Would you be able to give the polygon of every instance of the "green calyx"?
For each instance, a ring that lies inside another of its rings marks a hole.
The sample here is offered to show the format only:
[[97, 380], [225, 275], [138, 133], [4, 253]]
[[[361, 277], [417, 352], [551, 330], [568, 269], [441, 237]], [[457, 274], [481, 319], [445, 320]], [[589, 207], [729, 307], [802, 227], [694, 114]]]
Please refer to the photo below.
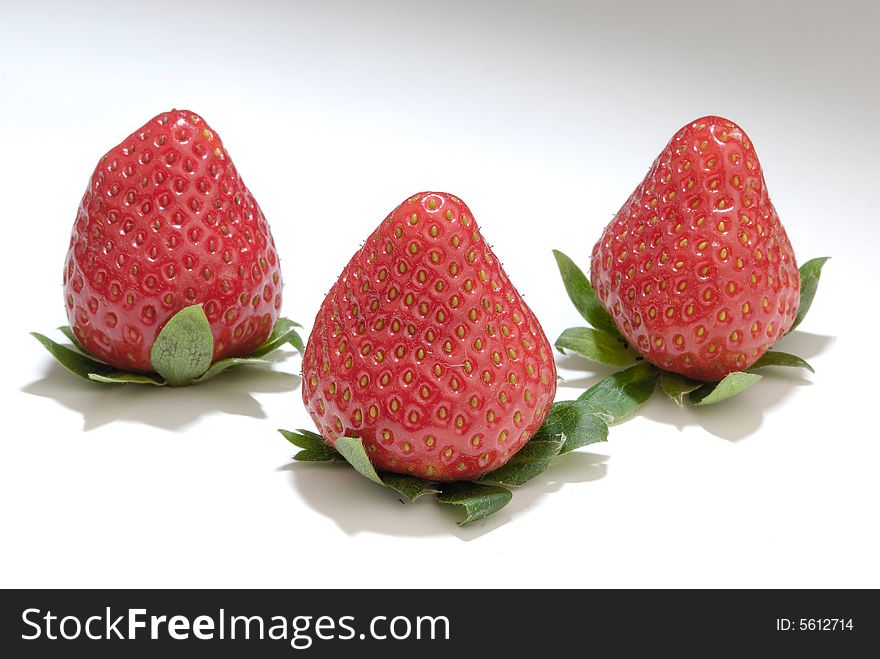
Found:
[[[611, 366], [637, 365], [607, 377], [582, 395], [581, 400], [599, 387], [606, 399], [616, 401], [632, 412], [636, 408], [631, 406], [637, 399], [642, 405], [652, 393], [656, 385], [676, 404], [682, 405], [686, 398], [691, 404], [701, 406], [720, 402], [736, 395], [760, 381], [763, 377], [755, 371], [776, 366], [802, 368], [814, 372], [808, 362], [799, 356], [777, 351], [769, 350], [748, 369], [731, 373], [718, 382], [702, 382], [659, 368], [644, 361], [627, 343], [599, 301], [586, 275], [564, 253], [553, 251], [567, 292], [575, 307], [592, 327], [578, 327], [566, 329], [554, 344], [563, 353], [570, 351], [592, 361]], [[790, 332], [801, 323], [809, 310], [815, 296], [822, 268], [829, 257], [808, 260], [799, 270], [801, 283], [800, 296], [801, 302]], [[641, 369], [641, 384], [634, 384], [635, 369]]]
[[72, 345], [59, 344], [41, 333], [31, 333], [67, 370], [85, 380], [108, 384], [148, 384], [156, 386], [181, 386], [201, 383], [236, 365], [272, 365], [272, 361], [265, 359], [267, 355], [288, 343], [302, 353], [304, 349], [302, 340], [296, 331], [298, 324], [286, 318], [279, 318], [266, 342], [251, 354], [240, 357], [231, 357], [213, 361], [214, 342], [210, 327], [201, 305], [192, 305], [181, 310], [169, 319], [157, 336], [150, 353], [150, 360], [155, 372], [151, 374], [130, 373], [111, 366], [91, 356], [77, 340], [69, 326], [58, 328], [70, 340]]
[[346, 462], [368, 480], [391, 489], [411, 502], [424, 495], [433, 495], [437, 503], [458, 506], [466, 515], [457, 524], [464, 525], [483, 519], [499, 511], [512, 500], [513, 493], [508, 489], [524, 485], [548, 469], [557, 456], [592, 443], [606, 441], [608, 434], [608, 427], [601, 410], [589, 402], [565, 401], [553, 405], [543, 424], [527, 443], [503, 465], [476, 480], [447, 482], [430, 481], [413, 476], [375, 471], [360, 438], [342, 437], [336, 439], [334, 448], [318, 434], [307, 430], [278, 430], [287, 440], [300, 449], [294, 456], [294, 460], [312, 462]]
[[207, 371], [212, 362], [214, 342], [209, 323], [201, 305], [194, 305], [181, 310], [170, 319], [156, 337], [150, 353], [150, 361], [158, 375], [170, 386], [181, 386], [193, 382]]

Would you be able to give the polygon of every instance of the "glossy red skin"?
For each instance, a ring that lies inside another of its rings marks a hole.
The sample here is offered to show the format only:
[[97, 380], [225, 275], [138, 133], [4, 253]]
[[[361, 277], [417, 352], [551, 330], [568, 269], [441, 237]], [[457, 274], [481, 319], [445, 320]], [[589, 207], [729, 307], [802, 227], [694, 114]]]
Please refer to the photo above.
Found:
[[80, 205], [65, 263], [63, 285], [69, 323], [79, 341], [92, 355], [119, 369], [138, 372], [153, 372], [149, 357], [155, 338], [169, 318], [186, 306], [202, 304], [214, 337], [214, 359], [248, 354], [265, 342], [277, 318], [281, 303], [282, 281], [278, 259], [270, 229], [259, 206], [242, 181], [220, 139], [202, 118], [188, 110], [174, 110], [158, 115], [105, 155], [96, 167]]
[[373, 463], [378, 469], [436, 480], [472, 479], [503, 464], [535, 433], [549, 410], [556, 390], [556, 373], [551, 348], [536, 318], [508, 279], [488, 244], [484, 241], [468, 207], [456, 197], [443, 193], [422, 192], [401, 203], [382, 223], [349, 262], [318, 312], [303, 359], [303, 401], [324, 438], [333, 445], [338, 436], [361, 437]]
[[603, 232], [592, 253], [591, 280], [599, 298], [631, 345], [649, 361], [660, 367], [698, 380], [717, 381], [730, 372], [746, 369], [792, 326], [799, 304], [799, 275], [793, 249], [768, 195], [760, 164], [751, 141], [738, 125], [724, 118], [708, 116], [697, 120], [679, 130], [653, 164], [650, 171]]

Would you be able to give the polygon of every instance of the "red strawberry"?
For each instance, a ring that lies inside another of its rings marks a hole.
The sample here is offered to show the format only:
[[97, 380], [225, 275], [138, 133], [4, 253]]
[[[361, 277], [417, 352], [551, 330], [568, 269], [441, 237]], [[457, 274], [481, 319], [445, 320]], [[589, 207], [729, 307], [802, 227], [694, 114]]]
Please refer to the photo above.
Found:
[[303, 401], [324, 438], [332, 445], [339, 436], [360, 437], [375, 467], [387, 471], [411, 474], [433, 480], [471, 479], [504, 464], [538, 429], [550, 408], [556, 389], [556, 374], [551, 349], [539, 323], [506, 276], [497, 258], [484, 240], [468, 207], [454, 196], [425, 191], [406, 200], [387, 217], [352, 258], [321, 306], [308, 342], [303, 361]]
[[799, 303], [799, 275], [792, 247], [768, 195], [762, 170], [751, 141], [740, 127], [726, 119], [709, 116], [697, 120], [678, 131], [656, 160], [646, 176], [607, 227], [592, 252], [591, 277], [596, 293], [629, 343], [653, 364], [698, 380], [718, 380], [730, 372], [748, 368], [792, 325]]
[[91, 354], [113, 366], [130, 371], [151, 372], [150, 350], [157, 335], [168, 319], [187, 305], [202, 304], [214, 338], [214, 359], [250, 353], [266, 340], [278, 315], [281, 302], [281, 276], [273, 239], [262, 211], [242, 181], [220, 139], [201, 117], [186, 110], [174, 110], [157, 116], [102, 157], [89, 182], [74, 225], [64, 271], [64, 291], [69, 322], [78, 340]]

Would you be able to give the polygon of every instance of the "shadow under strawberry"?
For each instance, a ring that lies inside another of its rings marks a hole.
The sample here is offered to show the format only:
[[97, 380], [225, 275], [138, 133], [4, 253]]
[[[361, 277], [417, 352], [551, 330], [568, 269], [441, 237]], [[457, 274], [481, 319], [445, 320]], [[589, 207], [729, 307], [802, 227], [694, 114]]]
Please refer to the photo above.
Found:
[[[741, 393], [735, 401], [729, 404], [706, 406], [682, 406], [670, 405], [661, 396], [650, 400], [640, 412], [641, 416], [653, 421], [669, 425], [681, 430], [689, 426], [697, 426], [717, 437], [734, 442], [747, 438], [760, 429], [767, 414], [791, 397], [797, 395], [797, 387], [812, 386], [812, 380], [808, 379], [803, 369], [766, 368], [761, 371], [763, 378], [759, 385]], [[777, 345], [781, 350], [799, 355], [809, 360], [825, 351], [834, 343], [834, 337], [818, 335], [797, 331], [783, 338]]]
[[[241, 366], [230, 370], [224, 377], [210, 380], [197, 387], [176, 387], [172, 396], [163, 387], [99, 386], [81, 379], [71, 377], [58, 362], [53, 362], [44, 377], [23, 387], [22, 392], [52, 399], [61, 405], [82, 415], [84, 432], [118, 421], [130, 421], [169, 431], [180, 430], [211, 414], [223, 413], [262, 419], [267, 417], [253, 393], [281, 393], [295, 390], [300, 384], [300, 376], [280, 371]], [[271, 364], [293, 355], [291, 350], [281, 350], [269, 359]]]
[[456, 513], [444, 506], [434, 506], [428, 497], [422, 497], [411, 504], [407, 498], [394, 490], [376, 487], [361, 477], [343, 463], [318, 465], [295, 461], [281, 466], [278, 470], [289, 474], [291, 485], [306, 504], [333, 521], [347, 535], [353, 536], [363, 532], [379, 533], [399, 537], [424, 537], [453, 535], [464, 541], [474, 540], [506, 524], [518, 515], [531, 508], [544, 497], [560, 490], [565, 484], [587, 482], [601, 479], [606, 475], [608, 456], [584, 451], [577, 451], [554, 463], [553, 468], [544, 472], [519, 490], [503, 511], [490, 517], [482, 524], [455, 526], [450, 524]]

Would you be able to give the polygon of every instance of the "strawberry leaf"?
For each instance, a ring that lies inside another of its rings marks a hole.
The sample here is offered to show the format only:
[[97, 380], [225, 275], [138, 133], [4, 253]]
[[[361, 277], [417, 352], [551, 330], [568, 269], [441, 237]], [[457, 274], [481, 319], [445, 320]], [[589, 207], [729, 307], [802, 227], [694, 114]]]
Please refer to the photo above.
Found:
[[278, 349], [287, 342], [293, 345], [300, 353], [304, 352], [302, 340], [294, 328], [301, 326], [295, 322], [285, 317], [280, 317], [276, 322], [270, 335], [265, 343], [247, 356], [249, 358], [258, 358], [263, 357]]
[[[303, 341], [300, 335], [294, 329], [290, 334], [288, 341], [302, 356], [305, 352], [305, 346]], [[298, 327], [302, 326], [296, 325]]]
[[620, 333], [610, 315], [601, 305], [589, 280], [581, 270], [570, 258], [560, 251], [552, 250], [568, 296], [582, 317], [595, 328], [619, 337]]
[[243, 365], [266, 366], [270, 366], [274, 363], [269, 360], [251, 357], [231, 357], [218, 360], [212, 363], [208, 370], [201, 375], [193, 379], [190, 383], [195, 384], [203, 382], [218, 375], [232, 366]]
[[151, 384], [157, 386], [163, 386], [167, 383], [157, 376], [120, 371], [116, 373], [108, 375], [103, 375], [95, 373], [89, 373], [88, 379], [95, 382], [110, 384]]
[[590, 402], [575, 400], [554, 403], [544, 422], [529, 442], [547, 442], [562, 439], [563, 443], [558, 454], [563, 454], [592, 443], [607, 441], [608, 433], [608, 427], [603, 414], [597, 412], [595, 408]]
[[761, 380], [763, 376], [753, 373], [736, 371], [729, 374], [719, 382], [705, 384], [690, 394], [689, 398], [691, 403], [698, 406], [712, 404], [731, 398]]
[[324, 447], [332, 448], [333, 447], [326, 443], [322, 436], [314, 432], [303, 429], [299, 429], [295, 431], [291, 431], [280, 429], [277, 431], [284, 436], [289, 442], [298, 447], [304, 449], [318, 449]]
[[209, 322], [200, 304], [184, 308], [169, 319], [157, 336], [150, 352], [150, 360], [154, 369], [170, 386], [180, 386], [189, 384], [208, 370], [212, 361], [214, 342]]
[[496, 512], [508, 504], [512, 497], [512, 493], [506, 488], [500, 486], [464, 481], [441, 484], [441, 492], [436, 499], [439, 503], [464, 507], [467, 516], [457, 524], [464, 525], [483, 519]]
[[591, 360], [604, 364], [616, 366], [629, 366], [637, 361], [637, 354], [627, 347], [617, 335], [613, 335], [606, 332], [584, 327], [567, 328], [557, 340], [555, 345], [563, 354], [566, 349]]
[[293, 457], [294, 460], [302, 462], [345, 462], [344, 458], [335, 451], [315, 450], [304, 449], [296, 453]]
[[593, 412], [602, 416], [608, 425], [613, 425], [632, 415], [635, 411], [647, 402], [654, 390], [660, 377], [660, 370], [646, 362], [640, 362], [634, 366], [606, 377], [582, 394], [577, 400], [588, 402]]
[[704, 382], [692, 380], [679, 374], [668, 371], [663, 371], [660, 377], [659, 383], [662, 391], [674, 402], [679, 406], [683, 405], [683, 399], [684, 395], [691, 393], [705, 384]]
[[341, 455], [319, 435], [310, 431], [300, 429], [296, 431], [290, 431], [279, 429], [278, 432], [294, 445], [303, 449], [293, 456], [293, 460], [302, 461], [319, 462], [346, 461]]
[[748, 369], [751, 371], [770, 366], [779, 366], [805, 368], [811, 372], [815, 372], [812, 366], [802, 358], [796, 355], [777, 351], [767, 351]]
[[164, 383], [160, 380], [144, 375], [123, 372], [68, 347], [60, 344], [37, 332], [30, 333], [50, 352], [62, 366], [75, 375], [86, 380], [107, 383], [124, 383], [129, 382], [141, 384], [152, 384], [160, 386]]
[[800, 287], [800, 304], [794, 321], [788, 332], [793, 331], [803, 320], [810, 308], [817, 290], [822, 268], [830, 257], [820, 257], [808, 261], [801, 266], [799, 270], [801, 286]]
[[[425, 494], [435, 494], [440, 492], [435, 483], [415, 477], [405, 475], [386, 473], [379, 475], [373, 468], [366, 455], [361, 440], [353, 438], [343, 438], [349, 446], [342, 450], [348, 450], [355, 457], [348, 459], [324, 440], [322, 436], [314, 432], [302, 429], [291, 431], [279, 429], [279, 433], [294, 445], [302, 449], [293, 459], [300, 461], [344, 461], [371, 480], [376, 481], [371, 475], [375, 474], [381, 484], [396, 491], [411, 501]], [[370, 464], [366, 474], [351, 461], [356, 459], [363, 466], [364, 459]]]
[[387, 473], [382, 473], [380, 476], [383, 484], [387, 487], [394, 490], [405, 497], [410, 501], [414, 501], [421, 496], [428, 494], [439, 494], [440, 490], [437, 483], [411, 476]]
[[540, 438], [533, 438], [529, 441], [503, 465], [497, 469], [482, 476], [480, 480], [516, 487], [523, 485], [548, 469], [554, 457], [559, 454], [566, 440], [565, 435], [561, 433], [555, 436]]
[[335, 441], [335, 449], [348, 461], [351, 466], [363, 476], [380, 485], [385, 485], [377, 473], [365, 450], [361, 439], [353, 437], [338, 437]]

